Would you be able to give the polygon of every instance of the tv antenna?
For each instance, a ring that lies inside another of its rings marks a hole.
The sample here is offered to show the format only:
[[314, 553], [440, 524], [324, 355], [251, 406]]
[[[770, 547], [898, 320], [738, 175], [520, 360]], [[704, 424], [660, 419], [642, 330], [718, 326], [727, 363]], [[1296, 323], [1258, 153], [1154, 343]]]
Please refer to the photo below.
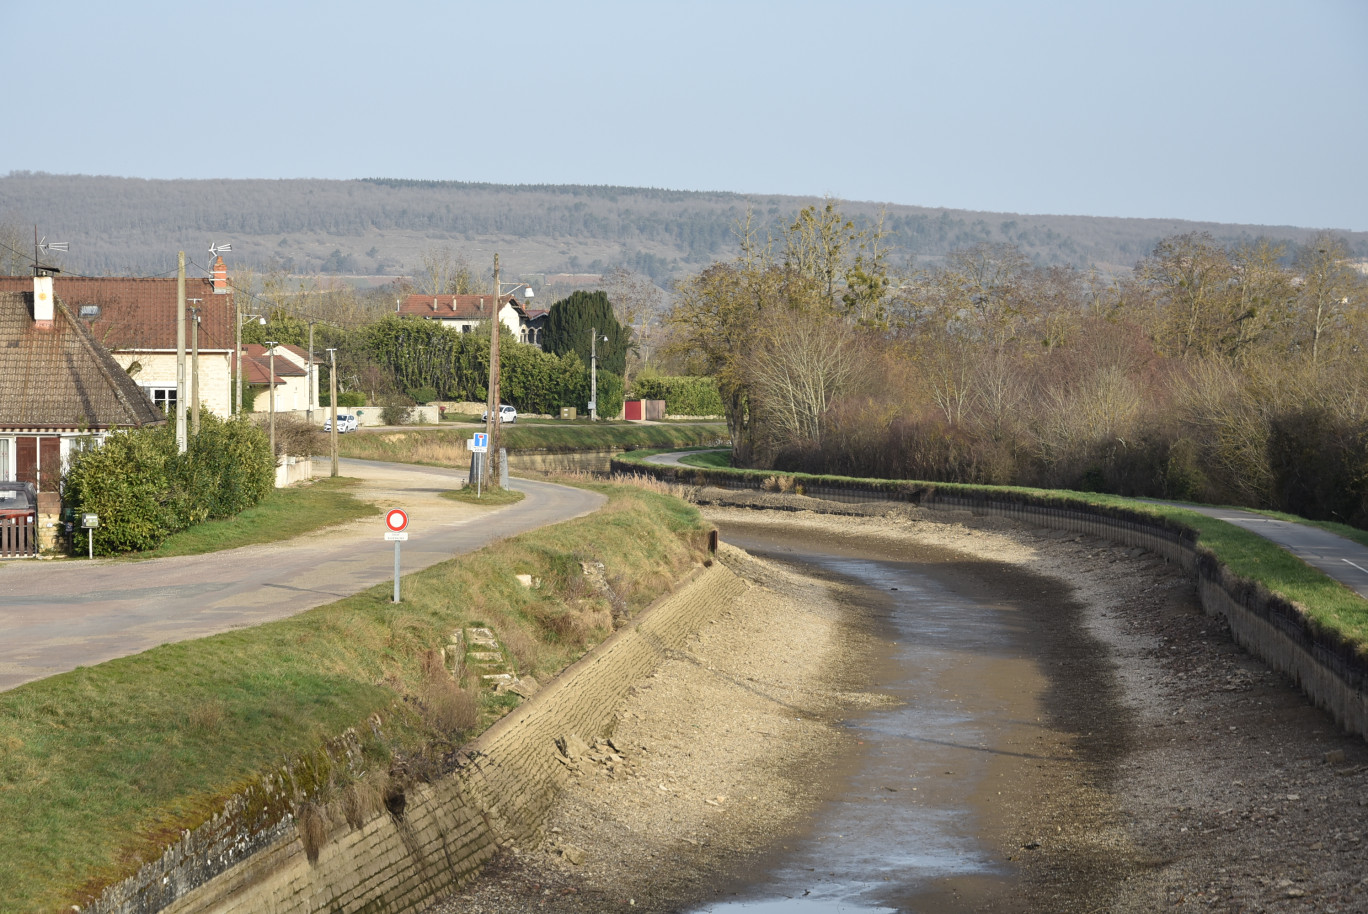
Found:
[[231, 243], [218, 244], [212, 243], [208, 250], [212, 258], [217, 256], [222, 253], [227, 253], [232, 251], [232, 247]]
[[64, 253], [68, 252], [69, 242], [49, 242], [44, 235], [40, 241], [35, 225], [34, 234], [35, 242], [34, 265], [35, 275], [39, 275], [40, 271], [55, 273], [62, 272], [58, 267], [40, 263], [40, 252], [44, 255], [50, 252], [57, 252]]

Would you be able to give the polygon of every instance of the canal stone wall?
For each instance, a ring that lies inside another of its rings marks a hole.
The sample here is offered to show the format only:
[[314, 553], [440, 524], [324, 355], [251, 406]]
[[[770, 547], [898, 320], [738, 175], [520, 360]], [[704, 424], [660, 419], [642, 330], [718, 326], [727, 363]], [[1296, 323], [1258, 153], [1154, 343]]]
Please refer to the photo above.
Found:
[[[1196, 532], [1175, 522], [1123, 508], [1068, 503], [1027, 492], [992, 493], [937, 487], [931, 484], [881, 480], [844, 480], [837, 482], [802, 479], [802, 494], [848, 502], [906, 501], [934, 511], [966, 511], [979, 515], [1004, 517], [1039, 526], [1094, 536], [1154, 552], [1195, 575], [1201, 604], [1208, 615], [1224, 617], [1236, 642], [1270, 667], [1291, 677], [1314, 704], [1328, 712], [1347, 732], [1368, 738], [1368, 659], [1333, 633], [1317, 628], [1297, 605], [1257, 583], [1237, 576], [1197, 544]], [[766, 475], [714, 469], [647, 464], [614, 460], [615, 472], [645, 474], [677, 483], [754, 490], [763, 489]]]
[[686, 639], [724, 611], [747, 585], [719, 563], [712, 563], [587, 654], [465, 748], [457, 771], [434, 782], [413, 784], [385, 795], [384, 808], [353, 825], [340, 810], [325, 808], [312, 817], [319, 825], [306, 845], [309, 828], [289, 817], [249, 831], [224, 826], [233, 817], [223, 816], [188, 834], [132, 879], [111, 888], [89, 911], [110, 914], [253, 912], [257, 914], [301, 914], [323, 910], [331, 914], [405, 912], [440, 897], [472, 878], [503, 843], [526, 841], [540, 834], [557, 793], [569, 776], [555, 741], [571, 736], [604, 736], [612, 728], [614, 711], [631, 686], [649, 676], [671, 652], [684, 646]]

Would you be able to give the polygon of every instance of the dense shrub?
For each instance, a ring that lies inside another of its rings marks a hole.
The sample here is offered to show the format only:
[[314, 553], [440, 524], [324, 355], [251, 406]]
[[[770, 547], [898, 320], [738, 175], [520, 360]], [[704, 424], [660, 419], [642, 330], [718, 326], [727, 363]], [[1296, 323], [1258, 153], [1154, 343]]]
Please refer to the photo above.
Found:
[[[366, 398], [363, 392], [358, 391], [338, 392], [338, 408], [351, 408], [362, 407], [366, 405]], [[321, 407], [331, 407], [331, 393], [320, 393], [319, 399]]]
[[408, 389], [405, 393], [417, 404], [426, 404], [430, 403], [438, 398], [438, 393], [436, 389], [432, 387], [418, 387]]
[[715, 416], [723, 414], [723, 407], [716, 380], [711, 377], [679, 376], [638, 377], [633, 384], [635, 398], [666, 401], [666, 414], [688, 416]]
[[[185, 454], [177, 454], [174, 425], [114, 432], [102, 446], [76, 454], [63, 482], [64, 502], [80, 512], [98, 513], [101, 525], [95, 537], [95, 552], [105, 555], [156, 548], [169, 534], [207, 519], [231, 516], [259, 502], [274, 486], [274, 469], [267, 435], [243, 417], [225, 421], [207, 413], [202, 416], [200, 433], [191, 437]], [[74, 547], [80, 553], [87, 548], [86, 534], [78, 533]]]

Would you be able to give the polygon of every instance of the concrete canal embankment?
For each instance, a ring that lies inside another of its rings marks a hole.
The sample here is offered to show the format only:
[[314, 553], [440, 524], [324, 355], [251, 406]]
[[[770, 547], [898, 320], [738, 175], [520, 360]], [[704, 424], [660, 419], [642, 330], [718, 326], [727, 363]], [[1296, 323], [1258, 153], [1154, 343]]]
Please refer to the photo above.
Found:
[[[385, 797], [384, 808], [353, 824], [346, 809], [324, 808], [310, 828], [287, 817], [267, 828], [244, 834], [216, 820], [187, 835], [133, 879], [112, 888], [91, 910], [107, 914], [143, 914], [147, 912], [201, 912], [408, 911], [449, 891], [471, 877], [502, 843], [528, 840], [538, 832], [567, 773], [556, 742], [574, 736], [590, 739], [606, 732], [614, 708], [632, 685], [649, 675], [664, 657], [723, 609], [746, 585], [719, 563], [698, 572], [673, 594], [658, 601], [629, 627], [620, 630], [466, 748], [457, 771], [433, 783], [419, 783]], [[314, 831], [308, 848], [303, 837]]]
[[[1290, 676], [1315, 705], [1327, 711], [1344, 730], [1368, 739], [1368, 659], [1330, 632], [1320, 628], [1293, 602], [1233, 573], [1197, 543], [1196, 532], [1173, 522], [1127, 509], [1060, 503], [1021, 492], [1008, 495], [964, 494], [927, 485], [850, 481], [845, 484], [810, 484], [804, 489], [806, 496], [852, 502], [904, 501], [932, 511], [969, 511], [976, 515], [1002, 517], [1031, 525], [1097, 537], [1163, 556], [1195, 575], [1204, 612], [1225, 619], [1237, 643], [1277, 671]], [[669, 481], [721, 486], [731, 490], [761, 490], [764, 477], [614, 460], [615, 472], [649, 474]]]

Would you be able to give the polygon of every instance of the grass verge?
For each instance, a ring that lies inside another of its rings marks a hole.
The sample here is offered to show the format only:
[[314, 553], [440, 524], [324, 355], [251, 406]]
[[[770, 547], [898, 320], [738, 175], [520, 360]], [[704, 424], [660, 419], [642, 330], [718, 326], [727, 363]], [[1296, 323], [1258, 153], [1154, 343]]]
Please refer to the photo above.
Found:
[[[0, 693], [0, 898], [6, 911], [52, 910], [88, 904], [101, 888], [128, 875], [175, 837], [212, 817], [230, 795], [258, 788], [283, 759], [304, 758], [349, 728], [356, 728], [371, 772], [424, 771], [424, 760], [440, 759], [510, 707], [508, 695], [481, 695], [478, 717], [452, 716], [455, 682], [441, 659], [452, 633], [475, 623], [491, 626], [522, 674], [546, 676], [558, 671], [674, 585], [705, 553], [705, 528], [693, 507], [662, 494], [626, 486], [599, 485], [609, 503], [593, 515], [541, 529], [404, 577], [402, 604], [391, 604], [389, 583], [279, 622], [164, 646], [138, 655], [63, 674]], [[317, 791], [352, 789], [343, 772], [318, 773]], [[586, 577], [581, 562], [604, 563], [603, 589]], [[535, 589], [517, 583], [519, 573], [540, 579]], [[379, 732], [365, 723], [374, 713], [385, 721]]]
[[707, 451], [688, 455], [680, 458], [680, 462], [686, 465], [711, 468], [731, 468], [731, 451]]
[[306, 485], [274, 490], [262, 502], [232, 518], [205, 522], [172, 535], [156, 549], [126, 556], [135, 560], [201, 554], [255, 544], [281, 541], [323, 528], [378, 514], [380, 509], [373, 505], [359, 500], [348, 491], [359, 481], [344, 477], [323, 477]]
[[512, 489], [494, 488], [485, 488], [481, 491], [475, 487], [467, 485], [459, 489], [442, 492], [441, 497], [458, 502], [483, 507], [493, 507], [509, 505], [522, 501], [525, 497], [524, 493]]

